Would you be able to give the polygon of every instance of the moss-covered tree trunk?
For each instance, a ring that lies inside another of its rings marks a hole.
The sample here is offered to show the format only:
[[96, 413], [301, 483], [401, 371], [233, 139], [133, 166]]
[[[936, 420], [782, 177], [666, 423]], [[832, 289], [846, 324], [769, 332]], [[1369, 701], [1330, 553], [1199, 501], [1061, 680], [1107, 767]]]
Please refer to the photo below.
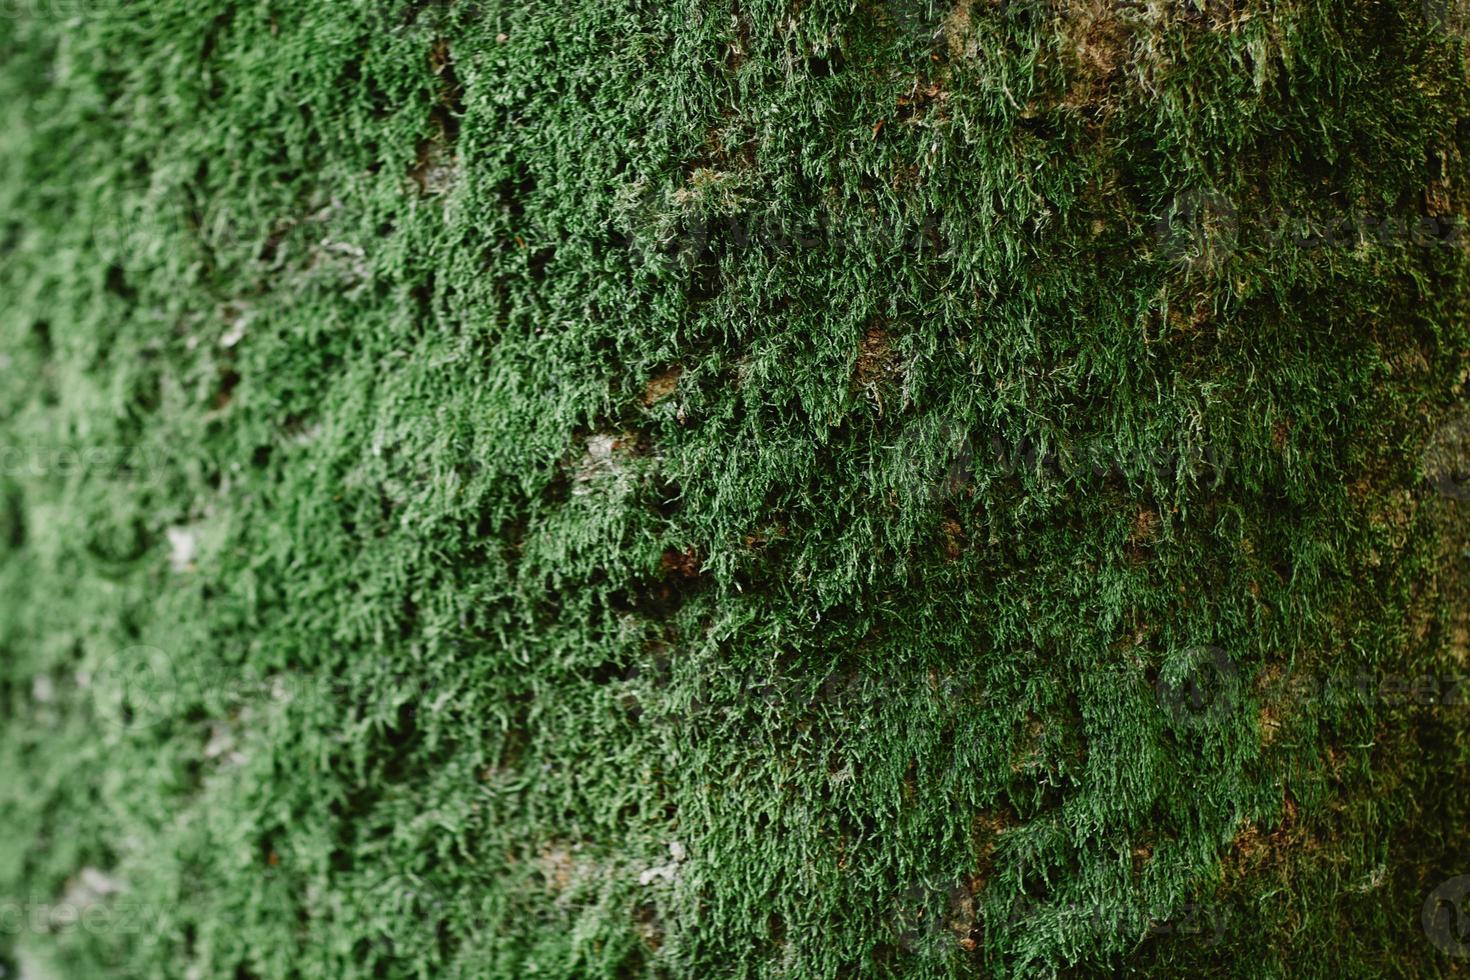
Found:
[[0, 0], [0, 956], [24, 977], [617, 977], [1448, 976], [1470, 964], [1456, 914], [1470, 883], [1467, 537], [1470, 143], [1464, 12], [1447, 0], [768, 0], [535, 2]]

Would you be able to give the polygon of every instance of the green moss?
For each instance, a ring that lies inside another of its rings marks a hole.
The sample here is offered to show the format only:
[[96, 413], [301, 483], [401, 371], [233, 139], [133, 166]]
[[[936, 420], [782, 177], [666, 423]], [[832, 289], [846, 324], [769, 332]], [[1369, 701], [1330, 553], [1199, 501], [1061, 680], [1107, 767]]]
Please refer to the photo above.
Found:
[[0, 952], [34, 976], [934, 977], [1051, 975], [1444, 976], [1454, 964], [1420, 925], [1430, 889], [1468, 869], [1464, 707], [1384, 691], [1385, 678], [1465, 675], [1464, 507], [1437, 470], [1467, 366], [1466, 77], [1460, 18], [1416, 0], [1111, 4], [1102, 2], [535, 4], [23, 1], [0, 17], [0, 582]]

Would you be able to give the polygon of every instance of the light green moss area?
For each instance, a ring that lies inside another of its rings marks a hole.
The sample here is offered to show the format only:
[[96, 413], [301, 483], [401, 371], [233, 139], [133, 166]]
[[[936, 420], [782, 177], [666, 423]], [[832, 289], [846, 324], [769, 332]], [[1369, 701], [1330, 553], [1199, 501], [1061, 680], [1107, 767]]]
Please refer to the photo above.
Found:
[[[621, 977], [1448, 976], [1459, 964], [1420, 922], [1431, 889], [1470, 868], [1467, 708], [1447, 693], [1466, 674], [1466, 507], [1444, 470], [1466, 368], [1470, 113], [1461, 12], [1422, 0], [1072, 0], [492, 3], [0, 0], [0, 955], [26, 977]], [[1402, 692], [1402, 677], [1441, 684], [1432, 698]]]

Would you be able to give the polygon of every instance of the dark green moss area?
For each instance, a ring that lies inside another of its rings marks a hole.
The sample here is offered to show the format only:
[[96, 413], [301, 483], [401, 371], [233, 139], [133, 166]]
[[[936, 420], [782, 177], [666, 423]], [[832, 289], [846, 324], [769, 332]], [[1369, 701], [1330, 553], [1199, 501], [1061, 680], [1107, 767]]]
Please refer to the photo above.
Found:
[[1432, 0], [1055, 0], [506, 3], [0, 0], [0, 964], [36, 977], [1442, 977], [1464, 969], [1421, 925], [1430, 890], [1470, 869], [1466, 706], [1469, 503], [1424, 454], [1458, 417], [1470, 342], [1470, 103], [1461, 12]]

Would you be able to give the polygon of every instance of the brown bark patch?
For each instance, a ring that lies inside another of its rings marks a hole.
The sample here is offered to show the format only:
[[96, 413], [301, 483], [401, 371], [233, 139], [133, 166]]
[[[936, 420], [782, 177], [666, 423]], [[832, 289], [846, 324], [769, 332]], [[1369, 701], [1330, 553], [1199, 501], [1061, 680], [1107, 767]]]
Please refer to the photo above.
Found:
[[430, 111], [430, 135], [418, 144], [415, 163], [408, 173], [422, 196], [439, 195], [450, 189], [458, 178], [459, 164], [455, 149], [460, 129], [460, 120], [465, 111], [463, 86], [458, 78], [449, 44], [444, 38], [438, 38], [434, 43], [429, 56], [429, 66], [439, 85], [439, 96]]
[[681, 551], [674, 549], [666, 550], [661, 557], [661, 566], [665, 573], [681, 578], [688, 579], [698, 578], [701, 573], [701, 563], [693, 547]]
[[857, 383], [862, 386], [870, 386], [878, 384], [893, 372], [891, 343], [888, 333], [881, 328], [875, 326], [867, 329], [860, 341], [854, 376]]
[[1064, 0], [1060, 9], [1060, 35], [1065, 55], [1070, 62], [1072, 83], [1062, 104], [1070, 108], [1080, 108], [1099, 105], [1105, 101], [1110, 87], [1132, 55], [1132, 37], [1127, 25], [1119, 15], [1117, 5], [1111, 0]]
[[944, 17], [941, 24], [941, 35], [952, 58], [971, 58], [977, 54], [977, 47], [972, 37], [972, 10], [975, 0], [959, 0]]
[[646, 407], [651, 407], [675, 392], [684, 370], [681, 366], [676, 365], [667, 368], [654, 375], [647, 383], [641, 398], [642, 402]]

